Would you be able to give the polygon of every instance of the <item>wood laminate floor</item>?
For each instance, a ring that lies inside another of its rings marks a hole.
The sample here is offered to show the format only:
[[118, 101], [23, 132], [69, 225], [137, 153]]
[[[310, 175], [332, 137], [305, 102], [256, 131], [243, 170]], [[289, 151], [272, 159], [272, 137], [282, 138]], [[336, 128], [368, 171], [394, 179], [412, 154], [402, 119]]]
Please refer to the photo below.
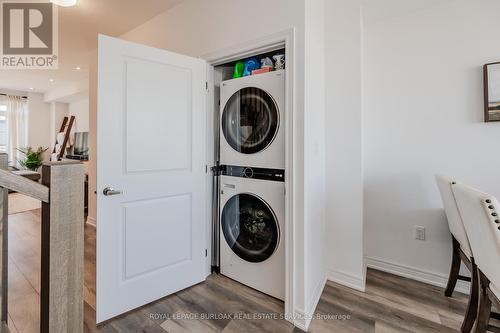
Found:
[[[138, 332], [152, 333], [203, 332], [252, 332], [295, 333], [301, 331], [282, 319], [283, 303], [220, 275], [212, 275], [204, 282], [114, 319], [97, 327], [95, 323], [95, 231], [92, 227], [85, 227], [85, 332], [101, 332], [105, 333]], [[446, 298], [443, 294], [443, 289], [373, 270], [368, 270], [366, 293], [359, 292], [327, 281], [310, 328], [310, 332], [375, 332], [379, 333], [406, 332], [455, 332], [459, 329], [466, 306], [466, 296], [458, 293], [452, 298]], [[12, 333], [27, 333], [38, 332], [39, 312], [40, 270], [40, 210], [9, 215], [9, 325]]]

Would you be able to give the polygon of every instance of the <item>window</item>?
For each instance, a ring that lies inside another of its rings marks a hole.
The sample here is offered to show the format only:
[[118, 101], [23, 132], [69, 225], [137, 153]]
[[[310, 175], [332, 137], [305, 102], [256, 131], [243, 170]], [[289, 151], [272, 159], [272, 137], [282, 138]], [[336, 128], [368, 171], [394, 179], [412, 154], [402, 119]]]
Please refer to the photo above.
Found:
[[2, 105], [0, 101], [0, 152], [6, 152], [7, 150], [8, 135], [7, 120], [7, 105], [3, 104]]

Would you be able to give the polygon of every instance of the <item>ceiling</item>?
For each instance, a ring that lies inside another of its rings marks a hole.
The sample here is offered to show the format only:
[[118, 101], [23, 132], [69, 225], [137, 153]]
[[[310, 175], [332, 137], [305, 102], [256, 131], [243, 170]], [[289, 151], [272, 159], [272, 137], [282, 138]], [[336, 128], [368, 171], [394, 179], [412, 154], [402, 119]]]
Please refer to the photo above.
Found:
[[[173, 7], [184, 0], [79, 0], [75, 7], [59, 7], [59, 70], [0, 70], [0, 89], [9, 89], [21, 91], [33, 91], [43, 93], [77, 81], [86, 80], [88, 76], [89, 53], [97, 48], [97, 35], [100, 33], [112, 36], [118, 36], [138, 26], [164, 11]], [[82, 70], [75, 70], [78, 66]]]
[[[164, 11], [175, 6], [185, 0], [78, 0], [77, 6], [67, 8], [59, 7], [59, 70], [0, 70], [0, 90], [32, 91], [43, 93], [88, 79], [88, 65], [89, 53], [97, 48], [97, 34], [100, 33], [112, 36], [118, 36], [138, 26]], [[362, 0], [364, 21], [368, 25], [381, 21], [394, 18], [427, 8], [457, 0]], [[74, 70], [79, 66], [81, 70]]]

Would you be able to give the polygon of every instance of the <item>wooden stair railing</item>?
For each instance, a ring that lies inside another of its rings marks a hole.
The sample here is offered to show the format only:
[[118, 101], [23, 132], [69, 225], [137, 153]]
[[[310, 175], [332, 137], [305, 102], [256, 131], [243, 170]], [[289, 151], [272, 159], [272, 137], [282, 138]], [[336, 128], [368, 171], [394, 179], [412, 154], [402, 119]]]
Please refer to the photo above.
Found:
[[84, 178], [83, 165], [77, 161], [43, 163], [42, 169], [42, 184], [27, 179], [7, 171], [7, 154], [0, 153], [0, 259], [1, 263], [0, 286], [0, 333], [9, 332], [8, 323], [8, 189], [33, 197], [42, 201], [41, 227], [41, 277], [40, 300], [40, 333], [66, 332], [83, 333], [84, 302], [83, 297], [84, 251]]

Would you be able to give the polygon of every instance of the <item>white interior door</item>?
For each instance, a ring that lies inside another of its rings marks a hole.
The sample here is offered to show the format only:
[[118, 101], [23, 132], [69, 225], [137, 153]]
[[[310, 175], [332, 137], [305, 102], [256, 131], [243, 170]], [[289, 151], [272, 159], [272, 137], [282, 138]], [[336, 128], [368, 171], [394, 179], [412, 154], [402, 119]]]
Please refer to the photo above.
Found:
[[96, 302], [98, 323], [202, 281], [206, 276], [206, 211], [205, 171], [206, 113], [206, 63], [201, 60], [100, 35], [98, 50], [97, 167], [97, 297]]

